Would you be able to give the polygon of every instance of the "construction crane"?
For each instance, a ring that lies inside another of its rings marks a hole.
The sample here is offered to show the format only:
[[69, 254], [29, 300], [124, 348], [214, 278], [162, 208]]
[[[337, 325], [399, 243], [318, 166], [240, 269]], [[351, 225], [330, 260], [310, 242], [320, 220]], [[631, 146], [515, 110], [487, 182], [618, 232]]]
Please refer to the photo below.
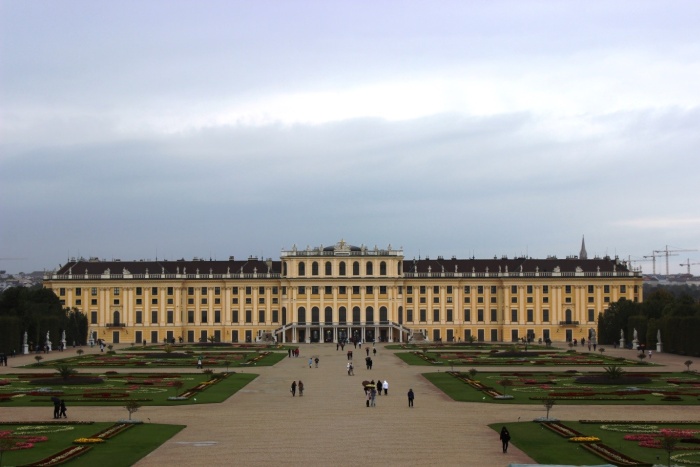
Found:
[[652, 261], [652, 259], [631, 259], [631, 256], [629, 256], [628, 259], [628, 263], [632, 268], [633, 264], [633, 263], [644, 262]]
[[669, 250], [669, 246], [667, 244], [665, 250], [654, 250], [653, 254], [654, 253], [663, 253], [663, 256], [667, 257], [666, 258], [666, 276], [670, 275], [669, 274], [669, 262], [668, 257], [671, 256], [676, 256], [671, 254], [672, 253], [698, 251], [695, 249], [683, 249]]
[[654, 251], [651, 255], [647, 255], [642, 257], [645, 258], [651, 258], [653, 262], [653, 275], [656, 275], [656, 259], [657, 257], [661, 257], [661, 255], [656, 255]]
[[693, 265], [700, 265], [700, 263], [690, 263], [690, 261], [688, 258], [685, 263], [681, 263], [680, 266], [687, 266], [687, 274], [690, 275], [691, 275], [690, 266]]

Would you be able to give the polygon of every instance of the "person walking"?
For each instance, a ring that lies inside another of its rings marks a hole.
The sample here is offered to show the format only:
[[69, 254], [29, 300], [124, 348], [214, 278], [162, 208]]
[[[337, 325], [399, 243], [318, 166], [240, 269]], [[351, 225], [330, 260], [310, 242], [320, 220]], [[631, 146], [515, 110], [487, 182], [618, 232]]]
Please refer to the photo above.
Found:
[[374, 387], [372, 386], [370, 390], [370, 394], [371, 404], [370, 402], [371, 407], [376, 407], [376, 397], [377, 391], [376, 387]]
[[377, 357], [376, 356], [377, 350], [375, 349], [377, 348], [373, 348], [373, 356]]
[[414, 405], [414, 399], [415, 397], [412, 388], [410, 388], [407, 394], [408, 398], [408, 407], [413, 407]]
[[503, 426], [501, 431], [500, 434], [500, 439], [502, 442], [503, 453], [507, 453], [508, 445], [511, 438], [509, 432], [505, 426]]
[[383, 384], [382, 385], [383, 391], [384, 389], [384, 394], [385, 396], [388, 395], [388, 391], [389, 385], [387, 381], [388, 380], [384, 380]]
[[64, 417], [62, 418], [67, 418], [66, 409], [66, 405], [64, 400], [60, 400], [60, 409], [59, 418]]
[[60, 418], [60, 407], [61, 401], [57, 398], [52, 398], [54, 403], [54, 409], [53, 418], [56, 419]]
[[354, 367], [352, 363], [349, 363], [349, 375], [354, 376]]
[[309, 367], [310, 368], [312, 368], [313, 359], [310, 357], [308, 361]]
[[319, 362], [319, 357], [316, 357], [315, 360], [315, 367], [318, 368]]
[[368, 348], [370, 347], [366, 347], [366, 355], [369, 356], [370, 349]]
[[296, 381], [293, 381], [291, 385], [291, 392], [293, 397], [295, 397], [297, 385]]
[[304, 386], [303, 382], [300, 380], [299, 379], [298, 386], [300, 397], [303, 396]]

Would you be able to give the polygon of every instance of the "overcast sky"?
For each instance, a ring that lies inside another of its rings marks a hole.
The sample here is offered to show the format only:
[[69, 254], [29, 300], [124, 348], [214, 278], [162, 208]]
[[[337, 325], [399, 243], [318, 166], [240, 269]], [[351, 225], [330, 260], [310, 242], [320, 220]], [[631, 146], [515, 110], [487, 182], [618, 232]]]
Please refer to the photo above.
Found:
[[[697, 0], [471, 1], [174, 1], [16, 1], [0, 0], [0, 270], [13, 272], [55, 269], [70, 257], [146, 259], [278, 257], [282, 249], [333, 244], [343, 239], [351, 244], [403, 248], [407, 258], [577, 255], [584, 234], [589, 255], [641, 258], [657, 250], [700, 249], [700, 4]], [[700, 251], [670, 257], [671, 273], [687, 271], [682, 262], [700, 263]], [[656, 272], [665, 272], [665, 258], [659, 257]], [[651, 262], [638, 262], [645, 272], [651, 273]], [[700, 264], [690, 270], [700, 276]]]

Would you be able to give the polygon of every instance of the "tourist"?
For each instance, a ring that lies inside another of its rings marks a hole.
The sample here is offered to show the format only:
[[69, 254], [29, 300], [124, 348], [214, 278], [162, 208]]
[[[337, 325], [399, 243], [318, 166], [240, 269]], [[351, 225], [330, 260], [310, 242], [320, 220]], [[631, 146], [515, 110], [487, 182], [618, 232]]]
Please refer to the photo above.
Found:
[[501, 429], [500, 435], [500, 439], [502, 442], [503, 453], [507, 453], [508, 445], [511, 438], [509, 432], [505, 426]]
[[310, 356], [308, 362], [309, 365], [309, 368], [312, 368], [313, 360]]
[[203, 364], [202, 357], [200, 356], [197, 361], [197, 367], [198, 369], [202, 369], [203, 368]]
[[293, 397], [295, 396], [296, 392], [297, 385], [296, 381], [293, 381], [291, 385], [291, 392]]
[[52, 399], [54, 403], [54, 419], [58, 419], [60, 417], [61, 401], [57, 398], [52, 398]]
[[299, 379], [298, 386], [300, 397], [303, 396], [304, 386], [303, 382], [300, 380]]
[[652, 357], [652, 350], [650, 350], [652, 349], [648, 350], [648, 358], [651, 359]]
[[408, 405], [409, 407], [413, 407], [414, 405], [414, 393], [412, 389], [413, 388], [410, 388], [407, 394], [408, 398]]
[[290, 347], [288, 350], [288, 358], [291, 358], [292, 350]]
[[316, 357], [315, 360], [315, 367], [318, 368], [319, 362], [319, 357]]
[[368, 355], [365, 360], [366, 362], [366, 369], [369, 370], [370, 368], [370, 363], [371, 359]]
[[62, 418], [67, 418], [66, 409], [66, 405], [64, 400], [60, 400], [60, 409], [59, 418], [64, 417]]
[[371, 401], [370, 406], [372, 407], [376, 407], [376, 400], [377, 391], [376, 387], [373, 385], [371, 385], [370, 390], [370, 399]]
[[376, 354], [377, 352], [375, 347], [373, 350], [373, 356], [377, 357], [376, 356]]
[[388, 390], [389, 386], [387, 380], [384, 380], [382, 387], [384, 391], [384, 394], [385, 396], [388, 395]]
[[349, 375], [355, 376], [354, 375], [354, 367], [352, 363], [349, 363]]
[[376, 387], [377, 387], [378, 396], [381, 396], [382, 392], [382, 380], [378, 378], [377, 381]]
[[368, 348], [370, 347], [366, 347], [366, 355], [369, 356], [370, 349]]

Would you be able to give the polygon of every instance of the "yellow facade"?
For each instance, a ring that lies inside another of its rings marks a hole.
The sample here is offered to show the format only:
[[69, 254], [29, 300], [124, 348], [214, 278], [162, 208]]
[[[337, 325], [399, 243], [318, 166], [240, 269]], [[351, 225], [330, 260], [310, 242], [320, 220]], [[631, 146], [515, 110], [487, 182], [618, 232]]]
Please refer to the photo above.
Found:
[[547, 340], [560, 341], [589, 338], [589, 329], [597, 329], [598, 314], [619, 299], [642, 301], [642, 272], [629, 270], [625, 264], [610, 258], [570, 258], [433, 259], [405, 260], [402, 250], [354, 247], [342, 241], [333, 246], [282, 251], [280, 261], [253, 259], [220, 261], [101, 261], [96, 259], [72, 261], [44, 278], [44, 286], [54, 291], [66, 307], [77, 308], [88, 316], [91, 337], [110, 342], [218, 341], [231, 342], [250, 342], [271, 336], [278, 342], [292, 343], [356, 339], [403, 342], [423, 336], [430, 341], [463, 341], [472, 338], [481, 341]]

